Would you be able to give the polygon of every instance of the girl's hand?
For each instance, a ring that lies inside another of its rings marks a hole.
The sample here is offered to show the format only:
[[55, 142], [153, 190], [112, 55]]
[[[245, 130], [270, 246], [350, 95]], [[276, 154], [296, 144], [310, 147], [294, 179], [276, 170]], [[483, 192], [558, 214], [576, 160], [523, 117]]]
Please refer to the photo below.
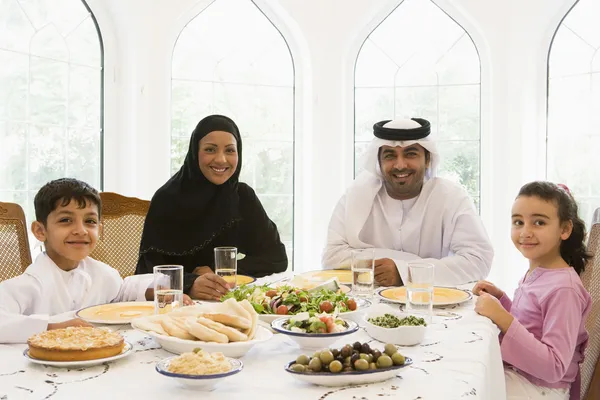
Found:
[[185, 306], [189, 306], [194, 305], [194, 301], [186, 294], [183, 294], [183, 305]]
[[508, 313], [496, 298], [487, 293], [483, 292], [478, 298], [476, 302], [475, 309], [477, 313], [490, 319], [498, 326], [500, 330], [504, 333], [508, 330], [514, 318], [510, 313]]
[[497, 299], [500, 299], [505, 293], [490, 282], [482, 280], [476, 283], [472, 291], [475, 295], [479, 296], [483, 293], [487, 293], [491, 295]]

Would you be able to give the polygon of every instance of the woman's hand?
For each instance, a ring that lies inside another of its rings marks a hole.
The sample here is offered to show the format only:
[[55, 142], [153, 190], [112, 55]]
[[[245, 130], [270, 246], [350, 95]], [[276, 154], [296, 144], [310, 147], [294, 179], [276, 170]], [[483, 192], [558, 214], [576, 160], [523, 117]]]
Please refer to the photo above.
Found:
[[505, 293], [490, 282], [482, 280], [476, 283], [472, 290], [473, 294], [479, 296], [483, 293], [487, 293], [496, 298], [496, 299], [500, 299]]
[[230, 285], [221, 277], [211, 272], [212, 273], [206, 273], [196, 278], [190, 291], [190, 297], [194, 299], [205, 300], [218, 300], [229, 291]]

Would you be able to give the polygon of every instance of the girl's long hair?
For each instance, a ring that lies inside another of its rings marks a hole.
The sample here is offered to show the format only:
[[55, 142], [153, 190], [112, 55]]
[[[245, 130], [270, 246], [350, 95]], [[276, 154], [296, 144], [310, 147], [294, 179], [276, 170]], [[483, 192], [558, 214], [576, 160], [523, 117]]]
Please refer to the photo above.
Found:
[[563, 185], [557, 185], [550, 182], [540, 181], [537, 181], [526, 184], [521, 188], [517, 197], [524, 196], [534, 196], [546, 201], [552, 202], [557, 206], [560, 224], [571, 221], [573, 225], [573, 229], [571, 235], [567, 239], [562, 241], [560, 247], [560, 252], [561, 256], [579, 275], [583, 272], [588, 261], [593, 256], [586, 249], [585, 241], [586, 237], [586, 231], [584, 222], [578, 215], [578, 207], [576, 202], [570, 193], [567, 187]]

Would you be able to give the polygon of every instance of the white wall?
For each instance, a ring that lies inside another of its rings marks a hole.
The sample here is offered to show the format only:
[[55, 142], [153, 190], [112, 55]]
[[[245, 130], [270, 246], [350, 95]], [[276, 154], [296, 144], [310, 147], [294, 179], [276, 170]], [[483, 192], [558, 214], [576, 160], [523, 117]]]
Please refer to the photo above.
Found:
[[[526, 181], [545, 178], [546, 61], [551, 38], [561, 19], [576, 0], [435, 0], [437, 4], [469, 32], [480, 54], [482, 73], [482, 137], [481, 214], [497, 252], [491, 278], [510, 291], [525, 268], [523, 261], [510, 242], [510, 207], [519, 187]], [[330, 215], [337, 200], [353, 177], [353, 78], [354, 62], [363, 41], [375, 26], [402, 1], [396, 0], [256, 0], [256, 3], [282, 33], [290, 47], [296, 70], [296, 155], [295, 260], [296, 270], [317, 269]], [[169, 176], [170, 150], [170, 71], [173, 46], [180, 29], [208, 4], [211, 0], [88, 0], [103, 33], [105, 57], [105, 189], [148, 199]]]

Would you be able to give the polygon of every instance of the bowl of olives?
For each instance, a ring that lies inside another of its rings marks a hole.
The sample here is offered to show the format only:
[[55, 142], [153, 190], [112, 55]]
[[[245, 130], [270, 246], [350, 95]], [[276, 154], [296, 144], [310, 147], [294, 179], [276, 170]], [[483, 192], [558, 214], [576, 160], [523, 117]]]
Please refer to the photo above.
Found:
[[394, 344], [386, 344], [382, 350], [372, 349], [368, 343], [357, 342], [353, 344], [348, 344], [338, 349], [324, 349], [316, 352], [311, 356], [304, 354], [297, 357], [297, 359], [287, 364], [284, 369], [298, 380], [322, 386], [344, 386], [380, 382], [395, 377], [400, 369], [412, 364], [412, 360], [400, 353]]
[[421, 343], [425, 336], [427, 324], [423, 318], [413, 315], [396, 311], [388, 307], [384, 309], [380, 308], [368, 313], [364, 316], [364, 326], [368, 334], [375, 339], [384, 343], [391, 343], [403, 346], [412, 346]]
[[356, 332], [359, 327], [356, 322], [329, 315], [321, 315], [309, 316], [307, 312], [293, 316], [280, 318], [272, 322], [271, 326], [274, 331], [285, 335], [297, 343], [301, 348], [312, 349], [321, 349], [330, 346], [340, 339]]

